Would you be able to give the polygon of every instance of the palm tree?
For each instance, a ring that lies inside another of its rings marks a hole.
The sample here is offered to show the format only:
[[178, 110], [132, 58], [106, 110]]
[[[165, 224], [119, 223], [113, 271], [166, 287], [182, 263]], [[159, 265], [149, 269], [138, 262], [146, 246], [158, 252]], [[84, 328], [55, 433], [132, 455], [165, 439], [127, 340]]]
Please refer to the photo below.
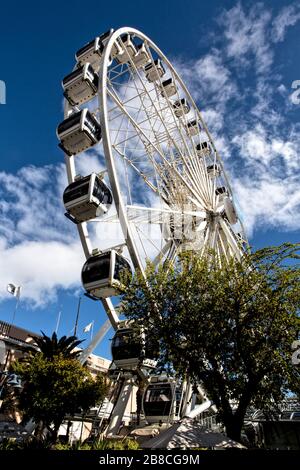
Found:
[[78, 340], [76, 336], [72, 336], [68, 337], [63, 335], [58, 341], [57, 334], [54, 332], [51, 337], [48, 337], [42, 330], [42, 337], [34, 337], [35, 342], [42, 353], [50, 360], [55, 356], [61, 354], [65, 358], [77, 358], [81, 351], [79, 350], [75, 351], [75, 349], [78, 345], [82, 343], [82, 340]]

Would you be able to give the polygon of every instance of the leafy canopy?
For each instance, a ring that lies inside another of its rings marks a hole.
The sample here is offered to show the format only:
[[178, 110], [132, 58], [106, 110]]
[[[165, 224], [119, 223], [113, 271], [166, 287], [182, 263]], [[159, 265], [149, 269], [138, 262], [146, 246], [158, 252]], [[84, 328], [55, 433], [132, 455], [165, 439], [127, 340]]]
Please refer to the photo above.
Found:
[[263, 249], [251, 254], [245, 254], [240, 261], [220, 259], [213, 251], [206, 259], [189, 252], [182, 254], [179, 263], [174, 266], [165, 264], [157, 268], [149, 263], [146, 270], [147, 283], [141, 274], [137, 273], [124, 292], [122, 313], [146, 326], [153, 339], [160, 341], [162, 362], [173, 364], [177, 372], [190, 377], [197, 383], [201, 382], [218, 409], [219, 416], [231, 437], [239, 439], [241, 426], [247, 408], [250, 404], [265, 409], [279, 402], [288, 390], [299, 390], [299, 371], [291, 360], [291, 345], [298, 337], [300, 329], [299, 314], [300, 291], [299, 287], [300, 273], [298, 261], [299, 245], [284, 244], [280, 246]]
[[56, 332], [53, 332], [52, 337], [48, 337], [42, 330], [42, 337], [34, 337], [34, 340], [40, 350], [49, 360], [61, 353], [66, 358], [77, 358], [80, 353], [80, 350], [75, 351], [75, 348], [82, 343], [82, 340], [78, 340], [76, 336], [72, 336], [68, 337], [67, 336], [63, 336], [58, 340]]
[[24, 385], [19, 398], [19, 408], [28, 418], [32, 418], [37, 423], [41, 422], [44, 428], [48, 428], [54, 423], [54, 441], [60, 425], [67, 415], [73, 415], [78, 412], [85, 412], [91, 407], [101, 403], [104, 399], [108, 391], [108, 383], [106, 378], [100, 374], [93, 378], [89, 371], [76, 359], [78, 352], [74, 351], [74, 347], [81, 343], [75, 336], [68, 338], [64, 336], [59, 340], [54, 332], [51, 339], [44, 334], [42, 338], [35, 338], [39, 351], [31, 351], [28, 356], [13, 365], [13, 369], [21, 378]]

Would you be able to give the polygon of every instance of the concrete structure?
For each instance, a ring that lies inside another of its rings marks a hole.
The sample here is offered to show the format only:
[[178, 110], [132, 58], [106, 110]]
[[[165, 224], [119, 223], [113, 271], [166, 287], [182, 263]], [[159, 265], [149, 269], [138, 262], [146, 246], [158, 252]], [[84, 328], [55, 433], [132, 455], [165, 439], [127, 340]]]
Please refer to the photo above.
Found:
[[97, 375], [99, 372], [106, 373], [107, 373], [108, 370], [111, 364], [111, 361], [105, 358], [103, 358], [94, 354], [90, 354], [86, 362], [86, 365], [90, 372], [93, 376]]
[[[30, 331], [10, 324], [0, 320], [0, 371], [8, 370], [11, 363], [20, 358], [34, 346], [33, 337], [41, 336], [36, 333]], [[81, 438], [83, 440], [88, 437], [93, 427], [103, 419], [108, 419], [113, 408], [114, 404], [105, 400], [103, 406], [99, 409], [90, 410], [90, 415], [82, 422], [82, 416], [73, 417], [70, 432], [71, 440], [77, 440]], [[100, 373], [107, 373], [112, 361], [107, 359], [90, 353], [86, 362], [87, 368], [94, 377]], [[128, 401], [123, 418], [123, 424], [129, 426], [136, 412], [136, 395], [137, 387], [134, 387], [134, 391]], [[60, 434], [65, 434], [66, 430], [66, 424], [60, 428]], [[1, 419], [6, 419], [3, 415]]]
[[33, 336], [40, 336], [32, 332], [5, 322], [0, 320], [0, 371], [7, 370], [12, 362], [19, 358], [23, 356], [25, 352], [32, 348], [33, 340]]
[[[14, 360], [18, 359], [24, 355], [26, 351], [33, 347], [34, 342], [32, 337], [37, 337], [41, 335], [2, 321], [0, 321], [0, 370], [7, 370], [9, 366]], [[87, 367], [93, 376], [100, 372], [106, 373], [110, 367], [111, 361], [105, 358], [103, 358], [91, 353], [86, 362]]]
[[[2, 321], [0, 321], [0, 372], [7, 371], [12, 363], [16, 360], [21, 358], [26, 352], [35, 347], [33, 337], [37, 337], [41, 335]], [[91, 353], [86, 362], [87, 367], [94, 377], [99, 373], [107, 373], [111, 363], [111, 361]], [[0, 419], [6, 419], [5, 415], [0, 415]], [[82, 423], [76, 423], [77, 428]], [[1, 376], [0, 378], [0, 385], [1, 383]], [[78, 435], [78, 429], [76, 433]], [[81, 428], [79, 433], [81, 433]]]

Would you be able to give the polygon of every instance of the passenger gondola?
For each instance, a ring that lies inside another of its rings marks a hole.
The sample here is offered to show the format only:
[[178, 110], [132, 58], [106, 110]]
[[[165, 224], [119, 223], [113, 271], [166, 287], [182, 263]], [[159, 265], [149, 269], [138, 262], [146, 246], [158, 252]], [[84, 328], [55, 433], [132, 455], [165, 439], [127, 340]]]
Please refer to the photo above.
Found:
[[99, 79], [98, 75], [90, 64], [86, 62], [86, 64], [77, 69], [68, 75], [64, 78], [62, 83], [64, 91], [64, 96], [69, 102], [72, 106], [83, 104], [93, 98], [96, 94], [98, 89], [98, 85]]
[[185, 98], [181, 98], [183, 99], [178, 100], [173, 103], [173, 107], [174, 111], [176, 117], [181, 117], [185, 114], [187, 114], [190, 110], [190, 106], [186, 99]]
[[197, 135], [201, 129], [201, 127], [198, 120], [195, 119], [188, 122], [186, 127], [187, 133], [190, 136]]
[[246, 242], [244, 237], [242, 233], [238, 232], [237, 234], [236, 232], [237, 239], [240, 246], [246, 251], [248, 247], [247, 242]]
[[93, 173], [85, 177], [78, 177], [75, 181], [68, 185], [63, 194], [63, 201], [67, 211], [66, 216], [76, 223], [82, 223], [107, 213], [111, 205], [113, 200], [111, 191], [105, 183], [96, 173]]
[[233, 225], [237, 223], [238, 221], [237, 211], [236, 210], [233, 202], [230, 197], [226, 196], [223, 201], [224, 206], [225, 214], [229, 222], [229, 223]]
[[57, 129], [57, 135], [60, 141], [59, 146], [68, 156], [75, 155], [93, 146], [101, 140], [101, 128], [100, 124], [87, 108], [86, 108], [72, 114], [60, 124]]
[[180, 396], [177, 389], [176, 381], [167, 377], [163, 378], [160, 375], [155, 377], [151, 377], [150, 382], [144, 393], [143, 400], [143, 412], [148, 423], [160, 423], [158, 422], [168, 423], [173, 422], [178, 419], [178, 412]]
[[211, 154], [211, 149], [210, 144], [206, 141], [205, 141], [198, 143], [196, 146], [196, 150], [197, 154], [199, 157], [208, 156]]
[[225, 197], [228, 197], [229, 193], [228, 194], [228, 189], [225, 187], [224, 186], [216, 188], [215, 193], [217, 197], [218, 195], [219, 201], [223, 201]]
[[168, 79], [163, 81], [160, 87], [161, 95], [164, 97], [170, 97], [177, 93], [177, 89], [176, 84], [175, 84], [173, 79], [171, 78]]
[[121, 64], [129, 62], [136, 54], [137, 50], [135, 45], [130, 34], [125, 34], [120, 37], [120, 41], [115, 41], [115, 42], [112, 47], [111, 53], [111, 57], [116, 60], [117, 63]]
[[120, 62], [126, 61], [124, 62], [128, 62], [131, 57], [131, 59], [136, 55], [137, 51], [136, 47], [132, 39], [130, 34], [125, 34], [121, 36], [122, 47], [125, 51], [125, 59], [124, 59]]
[[142, 43], [136, 46], [137, 52], [133, 58], [132, 59], [132, 60], [134, 64], [137, 69], [143, 67], [150, 61], [150, 57], [148, 52], [144, 43]]
[[122, 282], [123, 277], [127, 272], [130, 276], [132, 272], [129, 262], [120, 254], [116, 250], [112, 249], [99, 254], [99, 250], [94, 250], [92, 256], [89, 257], [82, 268], [82, 283], [88, 294], [91, 296], [99, 299], [119, 295], [123, 287]]
[[120, 369], [127, 370], [135, 370], [138, 368], [155, 368], [157, 364], [158, 350], [157, 342], [152, 342], [145, 330], [137, 326], [131, 321], [121, 321], [112, 340], [112, 344], [111, 348], [112, 352], [112, 356], [115, 366]]
[[146, 77], [149, 82], [154, 82], [160, 80], [165, 73], [165, 69], [160, 59], [156, 59], [152, 62], [151, 62], [145, 66], [144, 70], [145, 70]]
[[221, 172], [220, 165], [216, 164], [211, 164], [213, 165], [208, 165], [206, 169], [207, 169], [207, 171], [208, 175], [212, 178], [219, 176]]
[[110, 30], [102, 34], [101, 36], [97, 37], [88, 43], [76, 52], [75, 57], [77, 62], [80, 66], [86, 63], [90, 63], [94, 68], [98, 68], [100, 59], [106, 43], [113, 32], [113, 29]]

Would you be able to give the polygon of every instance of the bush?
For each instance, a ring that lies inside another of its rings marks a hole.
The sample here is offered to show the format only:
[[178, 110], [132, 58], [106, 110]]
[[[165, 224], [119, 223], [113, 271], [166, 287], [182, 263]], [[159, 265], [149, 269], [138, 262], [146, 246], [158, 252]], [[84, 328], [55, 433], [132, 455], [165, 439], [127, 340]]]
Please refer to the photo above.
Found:
[[126, 438], [119, 440], [107, 438], [103, 438], [92, 443], [81, 442], [77, 441], [72, 444], [66, 443], [57, 443], [53, 445], [48, 439], [36, 439], [33, 435], [29, 439], [19, 442], [15, 439], [11, 438], [4, 438], [0, 443], [0, 450], [51, 450], [70, 451], [83, 450], [138, 450], [139, 446], [138, 442], [131, 438]]
[[19, 448], [19, 443], [15, 440], [17, 439], [9, 438], [3, 438], [3, 439], [0, 443], [0, 451], [13, 450], [15, 450]]
[[138, 442], [131, 438], [124, 438], [120, 440], [118, 439], [102, 438], [97, 441], [93, 442], [90, 446], [91, 450], [138, 450], [139, 446]]

